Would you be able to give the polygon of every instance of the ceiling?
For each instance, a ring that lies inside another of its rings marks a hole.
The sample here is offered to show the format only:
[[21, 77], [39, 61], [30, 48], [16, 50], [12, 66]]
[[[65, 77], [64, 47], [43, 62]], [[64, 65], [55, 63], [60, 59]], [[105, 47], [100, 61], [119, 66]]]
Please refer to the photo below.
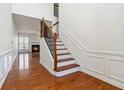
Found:
[[[32, 33], [39, 33], [40, 31], [40, 23], [41, 19], [39, 19], [31, 17], [23, 16], [24, 15], [13, 14], [13, 19], [15, 27], [16, 25], [16, 30], [19, 32]], [[49, 25], [51, 25], [52, 22], [47, 20], [44, 21]]]

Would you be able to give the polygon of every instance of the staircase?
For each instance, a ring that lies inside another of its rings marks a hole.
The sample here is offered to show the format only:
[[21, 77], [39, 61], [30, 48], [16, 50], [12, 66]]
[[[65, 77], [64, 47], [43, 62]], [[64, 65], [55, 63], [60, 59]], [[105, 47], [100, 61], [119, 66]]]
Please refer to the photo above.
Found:
[[45, 23], [43, 19], [41, 22], [41, 34], [42, 34], [41, 36], [45, 38], [46, 43], [51, 53], [52, 58], [53, 56], [54, 62], [54, 66], [55, 76], [61, 77], [62, 76], [63, 76], [76, 72], [80, 71], [80, 66], [76, 63], [75, 58], [73, 58], [70, 52], [66, 46], [64, 45], [62, 41], [57, 34], [52, 32], [52, 28], [51, 28], [47, 25]]

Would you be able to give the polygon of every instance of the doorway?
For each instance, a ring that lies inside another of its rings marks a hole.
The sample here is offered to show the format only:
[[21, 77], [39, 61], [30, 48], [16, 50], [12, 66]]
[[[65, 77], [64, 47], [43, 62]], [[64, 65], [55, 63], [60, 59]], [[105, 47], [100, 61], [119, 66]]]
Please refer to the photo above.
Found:
[[19, 36], [19, 52], [29, 52], [29, 37], [27, 36]]

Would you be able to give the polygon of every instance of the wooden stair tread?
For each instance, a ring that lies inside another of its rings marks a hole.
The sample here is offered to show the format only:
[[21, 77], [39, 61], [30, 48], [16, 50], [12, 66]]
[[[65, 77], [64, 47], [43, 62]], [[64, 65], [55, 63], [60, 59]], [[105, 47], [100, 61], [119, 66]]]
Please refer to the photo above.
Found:
[[[56, 41], [56, 45], [64, 45], [62, 42], [58, 43]], [[55, 43], [53, 42], [49, 42], [49, 44], [53, 46]]]
[[[56, 44], [56, 46], [64, 46], [64, 44]], [[54, 44], [51, 44], [51, 46], [54, 46]]]
[[[54, 40], [54, 38], [50, 38], [49, 40]], [[56, 39], [60, 40], [61, 39], [57, 37]]]
[[70, 55], [72, 53], [61, 53], [57, 54], [58, 56], [65, 55]]
[[[50, 40], [49, 42], [54, 42], [54, 40]], [[55, 41], [58, 42], [63, 42], [59, 40], [60, 41]]]
[[62, 62], [74, 60], [76, 59], [70, 57], [70, 58], [59, 59], [58, 62]]
[[60, 49], [56, 49], [59, 50], [67, 50], [67, 48], [58, 48]]
[[57, 72], [58, 72], [69, 69], [77, 67], [79, 67], [79, 65], [77, 64], [71, 64], [69, 65], [68, 65], [60, 67], [57, 68]]
[[[57, 48], [59, 49], [55, 49], [57, 50], [67, 50], [67, 48]], [[53, 50], [54, 50], [54, 49], [50, 49]]]

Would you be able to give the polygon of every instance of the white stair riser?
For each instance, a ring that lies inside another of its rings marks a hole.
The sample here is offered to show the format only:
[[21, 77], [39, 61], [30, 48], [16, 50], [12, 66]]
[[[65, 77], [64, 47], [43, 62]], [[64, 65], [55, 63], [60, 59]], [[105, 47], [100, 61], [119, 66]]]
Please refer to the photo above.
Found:
[[[57, 45], [62, 44], [64, 43], [61, 42], [56, 42]], [[50, 44], [54, 44], [54, 42], [49, 42]]]
[[[60, 41], [60, 39], [56, 39], [58, 41]], [[50, 39], [53, 40], [54, 40], [54, 39]]]
[[74, 67], [76, 68], [68, 69], [63, 71], [57, 72], [55, 72], [55, 76], [59, 77], [67, 75], [75, 72], [80, 71], [80, 67]]
[[64, 46], [57, 46], [58, 49], [63, 48], [67, 48]]
[[67, 53], [69, 51], [65, 50], [58, 50], [57, 53]]
[[69, 55], [61, 55], [56, 57], [58, 57], [58, 59], [60, 59], [69, 58], [73, 56]]
[[56, 44], [64, 44], [61, 42], [56, 42]]
[[76, 63], [73, 59], [72, 61], [67, 61], [58, 63], [57, 66], [58, 67], [64, 66]]

